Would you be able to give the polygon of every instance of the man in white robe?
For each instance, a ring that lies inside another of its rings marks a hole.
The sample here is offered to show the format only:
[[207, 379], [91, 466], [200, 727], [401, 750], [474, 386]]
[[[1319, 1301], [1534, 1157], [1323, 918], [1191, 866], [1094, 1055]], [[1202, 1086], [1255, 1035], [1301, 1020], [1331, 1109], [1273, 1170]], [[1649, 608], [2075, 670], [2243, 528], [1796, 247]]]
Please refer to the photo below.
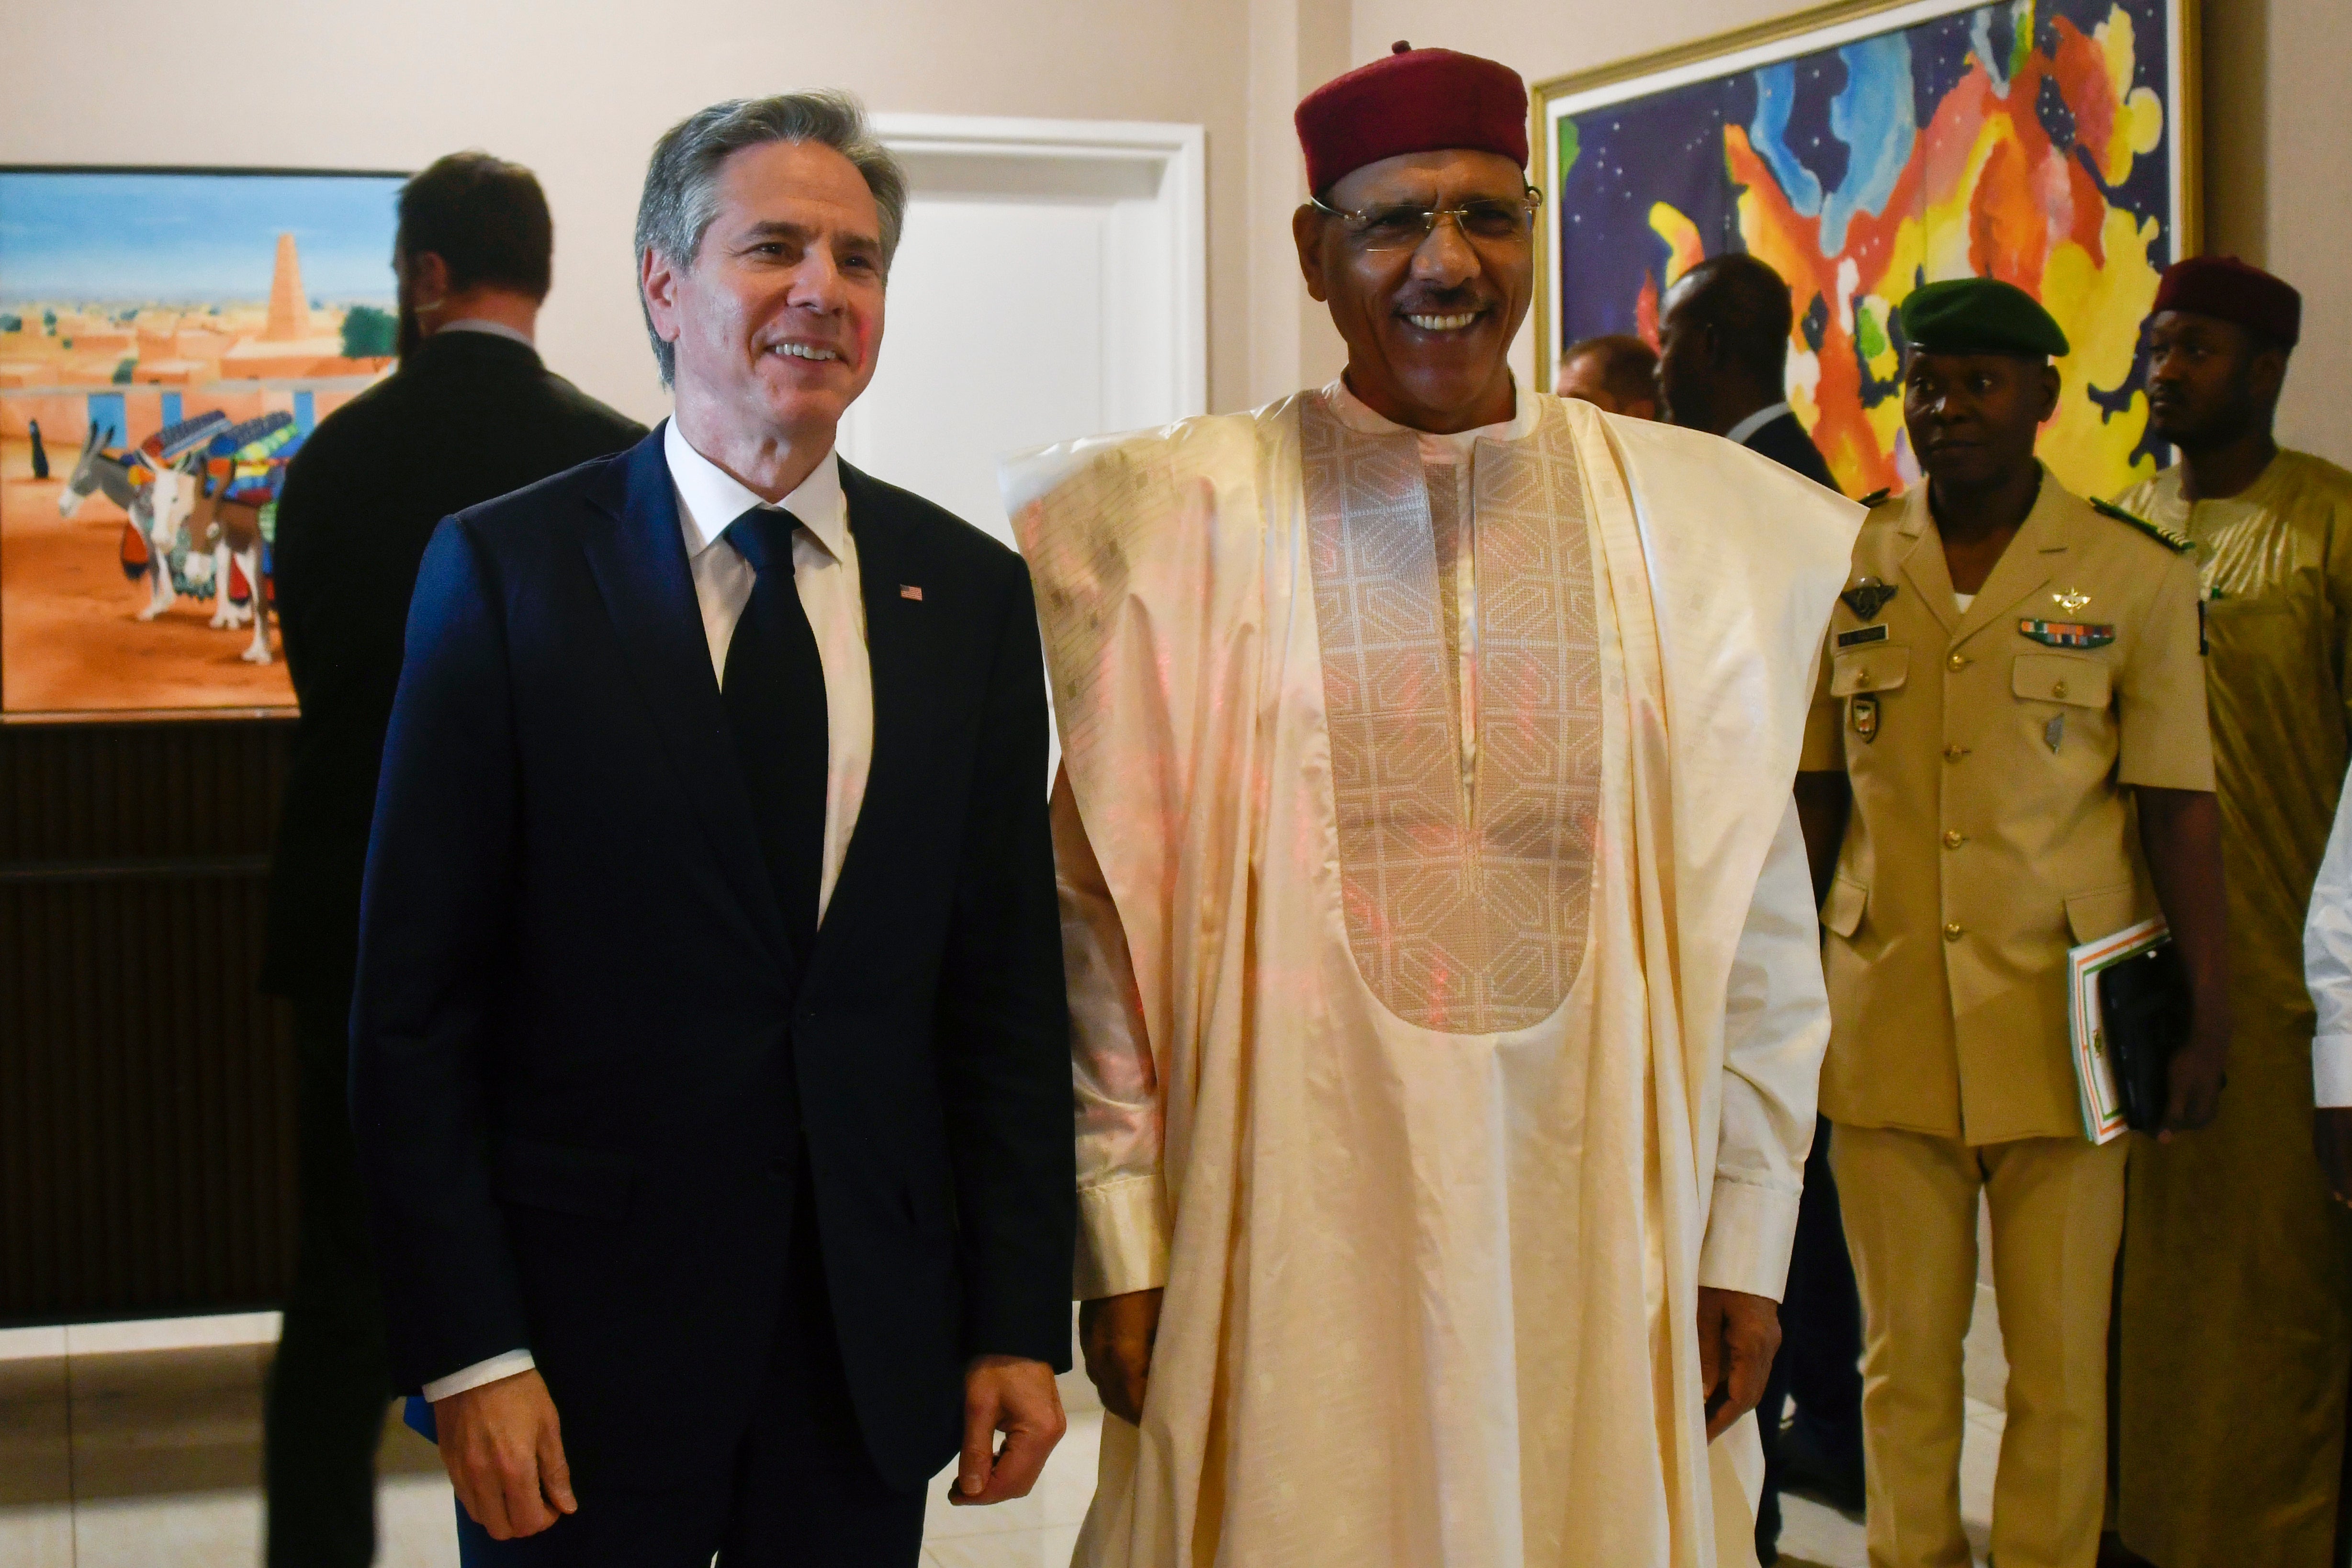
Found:
[[1748, 1564], [1759, 1461], [1752, 1415], [1771, 1356], [1827, 1026], [1814, 910], [1790, 795], [1822, 627], [1843, 580], [1861, 509], [1728, 442], [1517, 389], [1505, 357], [1531, 291], [1536, 194], [1525, 186], [1525, 90], [1494, 61], [1404, 48], [1310, 95], [1298, 115], [1315, 199], [1296, 218], [1303, 271], [1350, 347], [1344, 378], [1254, 412], [1046, 449], [1007, 465], [1007, 499], [1037, 586], [1065, 754], [1054, 805], [1076, 1056], [1084, 1343], [1108, 1409], [1099, 1488], [1076, 1560], [1105, 1568], [1485, 1568]]

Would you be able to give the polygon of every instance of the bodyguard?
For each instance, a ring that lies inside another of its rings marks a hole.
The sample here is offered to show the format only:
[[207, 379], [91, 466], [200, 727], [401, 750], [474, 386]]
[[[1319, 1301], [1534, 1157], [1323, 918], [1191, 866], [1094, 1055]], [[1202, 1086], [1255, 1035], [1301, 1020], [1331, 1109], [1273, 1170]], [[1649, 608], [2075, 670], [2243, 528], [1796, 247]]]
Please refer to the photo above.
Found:
[[2146, 331], [2152, 426], [2182, 458], [2121, 500], [2193, 544], [2202, 580], [2210, 650], [2207, 669], [2229, 905], [2231, 983], [2241, 1027], [2232, 1042], [2232, 1086], [2214, 1127], [2197, 1139], [2135, 1148], [2119, 1301], [2116, 1522], [2124, 1545], [2167, 1568], [2296, 1568], [2346, 1561], [2345, 1431], [2352, 1364], [2352, 1216], [2333, 1201], [2309, 1146], [2315, 1107], [2352, 1105], [2352, 1075], [2314, 1073], [2314, 997], [2306, 995], [2298, 940], [2352, 749], [2352, 472], [2275, 442], [2273, 423], [2301, 323], [2301, 296], [2283, 280], [2230, 258], [2178, 261], [2164, 274]]
[[360, 1568], [373, 1560], [374, 1457], [393, 1383], [348, 1111], [349, 1025], [364, 859], [381, 756], [400, 670], [404, 624], [425, 543], [443, 517], [634, 444], [645, 430], [545, 368], [532, 342], [537, 315], [551, 284], [552, 219], [531, 172], [478, 151], [442, 157], [401, 187], [394, 264], [399, 292], [401, 358], [397, 372], [325, 418], [291, 463], [277, 514], [276, 608], [300, 711], [271, 872], [266, 988], [293, 1003], [299, 1092], [300, 1227], [299, 1263], [270, 1383], [267, 1416], [268, 1561], [274, 1568]]
[[2170, 538], [2072, 496], [2032, 457], [2036, 426], [2054, 410], [2064, 335], [2036, 302], [2009, 284], [1969, 279], [1923, 287], [1906, 300], [1906, 424], [1927, 482], [1873, 509], [1829, 631], [1798, 784], [1822, 906], [1833, 1030], [1821, 1092], [1865, 1316], [1864, 1419], [1871, 1561], [1884, 1568], [1968, 1562], [1956, 1483], [1965, 1415], [1960, 1349], [1976, 1296], [1979, 1194], [1989, 1201], [2010, 1386], [1991, 1542], [2002, 1568], [2090, 1568], [2097, 1553], [2105, 1468], [2105, 1352], [2111, 1273], [2122, 1222], [2125, 1143], [2094, 1146], [2084, 1133], [2066, 1029], [2065, 951], [2158, 912], [2168, 915], [2192, 983], [2193, 1038], [2176, 1063], [2167, 1126], [2193, 1127], [2210, 1118], [2230, 1023], [2221, 965], [2221, 875], [2193, 564]]

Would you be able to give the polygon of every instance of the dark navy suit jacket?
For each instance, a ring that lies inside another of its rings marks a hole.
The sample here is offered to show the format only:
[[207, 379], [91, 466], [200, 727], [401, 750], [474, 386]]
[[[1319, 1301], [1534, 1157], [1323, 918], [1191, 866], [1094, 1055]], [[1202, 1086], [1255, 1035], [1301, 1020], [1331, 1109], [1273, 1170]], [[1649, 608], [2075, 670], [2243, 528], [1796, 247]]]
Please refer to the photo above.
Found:
[[1016, 555], [927, 501], [841, 466], [867, 616], [876, 731], [869, 783], [833, 899], [803, 973], [795, 968], [719, 700], [658, 430], [636, 447], [449, 518], [434, 536], [418, 575], [370, 845], [353, 1021], [352, 1103], [399, 1377], [411, 1388], [519, 1346], [531, 1350], [556, 1402], [574, 1473], [666, 1474], [722, 1462], [749, 1419], [781, 1309], [792, 1216], [814, 1214], [857, 1425], [885, 1477], [918, 1486], [958, 1448], [966, 1358], [1004, 1352], [1067, 1366], [1075, 1185], [1066, 1016], [1046, 807], [1047, 717], [1038, 636], [1027, 575]]
[[1743, 445], [1833, 491], [1840, 489], [1824, 459], [1793, 412], [1784, 412], [1749, 434]]

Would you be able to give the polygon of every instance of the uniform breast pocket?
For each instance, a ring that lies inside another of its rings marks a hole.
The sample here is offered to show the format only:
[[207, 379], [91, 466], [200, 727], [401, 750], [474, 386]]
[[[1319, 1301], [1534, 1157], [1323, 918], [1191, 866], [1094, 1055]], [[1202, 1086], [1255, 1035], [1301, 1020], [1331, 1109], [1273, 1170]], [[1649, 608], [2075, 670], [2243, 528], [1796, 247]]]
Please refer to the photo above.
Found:
[[1874, 742], [1884, 721], [1883, 704], [1907, 683], [1909, 648], [1881, 644], [1836, 654], [1832, 673], [1832, 695], [1845, 700], [1849, 764], [1853, 760], [1853, 744]]
[[2028, 752], [2057, 757], [2063, 767], [2079, 763], [2085, 778], [2112, 765], [2116, 746], [2115, 723], [2111, 710], [2112, 670], [2104, 660], [2092, 656], [2039, 652], [2017, 655], [2013, 668], [2011, 690], [2022, 732], [2019, 740]]
[[2057, 654], [2027, 654], [2017, 656], [2013, 668], [2012, 689], [2014, 697], [2032, 701], [2054, 703], [2068, 707], [2105, 710], [2111, 699], [2111, 676], [2109, 667], [2101, 659]]

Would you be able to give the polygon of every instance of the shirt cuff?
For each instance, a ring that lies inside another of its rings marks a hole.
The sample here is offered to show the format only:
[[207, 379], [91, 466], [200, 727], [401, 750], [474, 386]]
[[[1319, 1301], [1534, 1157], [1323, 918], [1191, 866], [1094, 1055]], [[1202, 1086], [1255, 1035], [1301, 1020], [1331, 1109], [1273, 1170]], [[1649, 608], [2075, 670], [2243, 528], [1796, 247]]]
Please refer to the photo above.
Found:
[[2315, 1103], [2317, 1108], [2352, 1108], [2352, 1034], [2319, 1035], [2313, 1041]]
[[1074, 1300], [1088, 1300], [1165, 1287], [1168, 1279], [1170, 1240], [1162, 1179], [1157, 1173], [1125, 1177], [1078, 1191], [1078, 1239], [1074, 1282]]
[[1780, 1300], [1785, 1290], [1801, 1199], [1799, 1193], [1784, 1192], [1750, 1182], [1720, 1176], [1716, 1179], [1697, 1279], [1702, 1287], [1729, 1290]]
[[428, 1402], [436, 1403], [451, 1396], [535, 1368], [535, 1360], [528, 1349], [517, 1349], [473, 1364], [444, 1377], [424, 1384], [421, 1393]]

